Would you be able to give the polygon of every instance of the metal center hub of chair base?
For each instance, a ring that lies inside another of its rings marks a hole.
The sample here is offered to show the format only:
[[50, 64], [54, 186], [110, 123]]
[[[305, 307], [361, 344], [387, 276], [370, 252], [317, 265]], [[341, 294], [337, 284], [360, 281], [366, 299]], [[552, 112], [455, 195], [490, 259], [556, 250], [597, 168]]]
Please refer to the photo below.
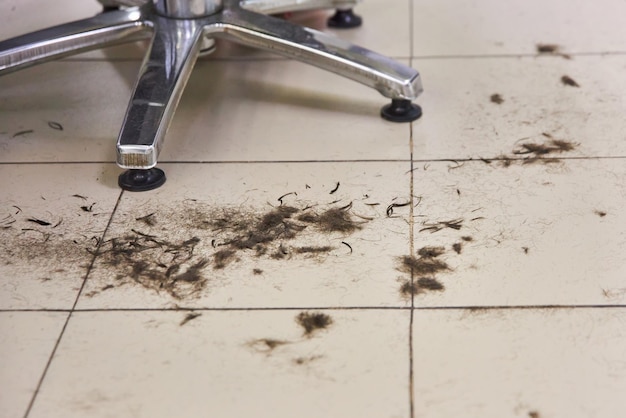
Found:
[[153, 0], [154, 2], [157, 13], [163, 16], [175, 18], [181, 18], [185, 19], [209, 16], [218, 12], [223, 8], [223, 0]]

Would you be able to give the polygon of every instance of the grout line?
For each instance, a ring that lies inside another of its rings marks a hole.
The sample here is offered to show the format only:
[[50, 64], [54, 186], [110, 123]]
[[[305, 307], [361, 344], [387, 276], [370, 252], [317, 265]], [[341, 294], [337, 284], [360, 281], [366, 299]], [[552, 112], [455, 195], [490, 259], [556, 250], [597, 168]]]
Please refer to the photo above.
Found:
[[120, 190], [118, 197], [109, 219], [100, 239], [94, 252], [94, 256], [89, 266], [81, 287], [78, 292], [77, 296], [71, 309], [70, 314], [76, 310], [76, 306], [86, 284], [86, 283], [95, 263], [96, 258], [98, 257], [101, 245], [105, 242], [106, 235], [109, 229], [112, 222], [114, 216], [117, 210], [122, 198], [124, 194], [124, 190]]
[[[413, 159], [414, 140], [413, 133], [413, 121], [409, 125], [409, 133], [410, 155], [411, 159], [410, 166], [410, 200], [411, 204], [409, 209], [410, 213], [409, 224], [409, 243], [410, 255], [413, 257], [415, 253], [414, 242], [415, 217], [414, 212], [415, 203], [414, 196], [414, 179], [415, 173]], [[410, 411], [410, 418], [415, 418], [414, 380], [413, 335], [414, 324], [415, 306], [415, 294], [411, 290], [411, 308], [409, 318], [409, 389]], [[410, 283], [413, 290], [415, 277], [414, 279], [413, 267], [411, 267]], [[410, 4], [412, 5], [412, 0], [410, 0]]]
[[51, 308], [7, 308], [3, 309], [0, 309], [0, 313], [20, 313], [22, 312], [27, 313], [31, 312], [40, 313], [67, 313], [71, 312], [71, 309]]
[[174, 312], [185, 311], [228, 312], [249, 311], [253, 312], [262, 311], [290, 311], [313, 310], [335, 310], [339, 311], [362, 310], [366, 311], [377, 310], [383, 311], [388, 310], [411, 310], [410, 306], [334, 306], [303, 306], [295, 307], [291, 306], [283, 307], [218, 307], [214, 308], [183, 306], [168, 308], [87, 308], [65, 309], [30, 309], [26, 308], [12, 309], [0, 309], [0, 313], [31, 312], [48, 312], [52, 313], [65, 312], [98, 312], [102, 313], [109, 312]]
[[497, 305], [475, 306], [465, 306], [461, 305], [457, 306], [441, 306], [437, 307], [433, 306], [416, 307], [415, 309], [422, 310], [479, 310], [483, 311], [494, 310], [494, 311], [501, 310], [533, 310], [552, 309], [556, 310], [575, 309], [605, 309], [626, 308], [626, 304], [612, 304], [606, 305], [591, 304], [587, 305]]
[[95, 164], [116, 164], [112, 161], [98, 161], [92, 160], [90, 161], [14, 161], [0, 162], [0, 166], [3, 165], [79, 165], [84, 164], [82, 165]]
[[139, 312], [178, 312], [191, 311], [214, 312], [239, 312], [248, 311], [252, 312], [273, 311], [313, 311], [311, 310], [322, 311], [330, 310], [339, 311], [350, 311], [355, 310], [374, 311], [379, 310], [383, 311], [392, 310], [409, 310], [410, 306], [402, 307], [388, 306], [376, 307], [372, 306], [368, 307], [345, 307], [323, 306], [306, 306], [302, 307], [245, 307], [223, 308], [184, 307], [166, 308], [116, 308], [108, 309], [90, 308], [76, 309], [75, 312]]
[[[244, 164], [248, 163], [255, 164], [274, 164], [297, 163], [357, 163], [364, 162], [368, 163], [387, 162], [409, 162], [409, 159], [357, 159], [353, 160], [347, 159], [341, 160], [240, 160], [222, 161], [216, 160], [194, 161], [170, 161], [172, 160], [159, 161], [159, 164]], [[49, 161], [44, 161], [26, 162], [19, 161], [15, 162], [0, 162], [0, 165], [69, 165], [92, 164], [106, 164], [115, 165], [116, 163], [112, 161], [57, 161], [53, 162]]]
[[171, 164], [242, 164], [246, 163], [263, 164], [275, 164], [298, 163], [360, 163], [364, 162], [367, 163], [390, 162], [409, 162], [409, 159], [338, 159], [336, 160], [244, 160], [222, 161], [161, 161], [158, 163]]
[[[413, 353], [414, 351], [413, 346], [414, 334], [413, 334], [415, 310], [411, 309], [410, 313], [409, 328], [409, 388], [410, 410], [410, 417], [413, 418], [415, 417], [415, 407], [414, 384], [414, 357]], [[413, 278], [410, 279], [413, 280]]]
[[[521, 157], [507, 157], [506, 158], [498, 157], [482, 157], [472, 158], [474, 157], [455, 159], [432, 159], [414, 160], [414, 162], [451, 162], [455, 163], [460, 162], [478, 162], [485, 163], [485, 160], [492, 161], [499, 161], [503, 160], [510, 161], [523, 161], [527, 158]], [[557, 157], [560, 161], [575, 160], [593, 160], [616, 159], [622, 159], [626, 158], [626, 156], [581, 156], [577, 157], [573, 156], [566, 157], [561, 156]]]
[[[409, 21], [409, 64], [412, 68], [413, 63], [414, 37], [414, 18], [413, 20], [414, 12], [414, 7], [413, 0], [408, 0], [409, 4], [409, 11], [408, 15]], [[413, 417], [413, 414], [410, 415]]]
[[[562, 55], [556, 54], [519, 53], [509, 53], [507, 54], [479, 54], [457, 55], [434, 55], [412, 56], [413, 59], [424, 60], [455, 59], [487, 59], [500, 58], [504, 59], [519, 58], [553, 58], [564, 59]], [[626, 55], [626, 51], [608, 51], [604, 52], [589, 52], [567, 53], [568, 56], [573, 57], [619, 56]]]
[[[414, 336], [413, 332], [414, 328], [415, 306], [415, 294], [411, 291], [411, 310], [409, 316], [409, 384], [410, 418], [415, 418], [414, 375], [414, 359], [413, 354]], [[411, 204], [410, 208], [409, 231], [409, 241], [410, 255], [414, 256], [415, 252], [414, 243], [415, 234], [414, 197], [414, 179], [415, 175], [414, 164], [414, 150], [413, 121], [409, 125], [410, 157], [410, 200]], [[411, 57], [409, 61], [409, 66], [413, 68], [414, 62], [413, 56], [414, 52], [414, 4], [413, 0], [409, 0], [409, 52]], [[410, 276], [411, 289], [413, 289], [415, 277], [411, 267], [411, 278]]]
[[0, 309], [0, 314], [3, 313], [37, 312], [42, 313], [46, 312], [55, 313], [78, 313], [97, 312], [101, 313], [112, 312], [173, 312], [196, 311], [210, 312], [271, 311], [323, 310], [349, 311], [354, 310], [374, 311], [378, 310], [382, 311], [393, 310], [401, 311], [408, 310], [425, 310], [436, 311], [457, 310], [461, 311], [466, 310], [494, 311], [505, 310], [531, 310], [535, 309], [539, 310], [546, 309], [560, 310], [583, 309], [626, 309], [626, 304], [610, 304], [606, 305], [596, 304], [589, 304], [587, 305], [484, 305], [486, 306], [474, 305], [436, 306], [417, 306], [413, 308], [409, 306], [402, 307], [398, 306], [315, 306], [287, 307], [244, 307], [222, 308], [190, 307], [162, 308], [89, 308], [67, 309], [29, 309], [25, 308], [15, 309]]
[[30, 309], [26, 308], [12, 309], [0, 309], [0, 313], [39, 312], [47, 312], [54, 313], [64, 312], [68, 313], [85, 312], [178, 312], [191, 311], [214, 312], [239, 312], [248, 311], [252, 312], [263, 311], [375, 311], [404, 311], [408, 310], [433, 311], [515, 311], [520, 311], [536, 309], [552, 309], [556, 310], [563, 309], [626, 309], [626, 304], [596, 305], [589, 305], [484, 305], [430, 306], [417, 306], [413, 308], [407, 306], [293, 306], [270, 308], [257, 307], [253, 308], [209, 308], [185, 306], [174, 308], [89, 308], [67, 309]]
[[[499, 161], [504, 159], [497, 157], [465, 157], [467, 158], [449, 159], [451, 158], [419, 159], [414, 160], [404, 159], [381, 159], [329, 160], [244, 160], [222, 161], [159, 161], [159, 164], [186, 164], [190, 165], [197, 164], [221, 164], [225, 165], [232, 164], [311, 164], [322, 163], [326, 164], [343, 163], [394, 163], [398, 162], [427, 163], [450, 162], [456, 163], [461, 162], [474, 162], [485, 163], [484, 160], [495, 161]], [[115, 162], [109, 161], [68, 161], [50, 162], [43, 161], [39, 162], [0, 162], [0, 166], [7, 165], [68, 165], [91, 164], [110, 164], [114, 166]], [[595, 156], [565, 157], [558, 157], [559, 161], [596, 160], [615, 160], [626, 159], [626, 155], [622, 156]], [[507, 161], [524, 161], [524, 157], [507, 157]]]
[[104, 241], [104, 238], [111, 224], [114, 215], [120, 202], [123, 192], [122, 190], [119, 195], [113, 210], [102, 235], [102, 239], [98, 243], [91, 261], [88, 267], [83, 280], [72, 307], [69, 311], [67, 317], [55, 344], [50, 355], [37, 385], [26, 410], [23, 418], [28, 418], [49, 369], [72, 316], [75, 311], [77, 304], [91, 272], [99, 252], [100, 247]]
[[[415, 418], [414, 382], [414, 371], [413, 344], [414, 340], [413, 329], [415, 310], [415, 295], [411, 291], [411, 310], [409, 316], [409, 392], [409, 404], [410, 418]], [[415, 223], [414, 206], [414, 150], [413, 125], [412, 121], [409, 125], [410, 163], [410, 200], [411, 204], [410, 208], [409, 229], [409, 254], [413, 257], [415, 252], [414, 245], [414, 227]], [[413, 16], [413, 0], [409, 0], [409, 47], [411, 58], [408, 65], [413, 68], [413, 37], [414, 33]], [[411, 268], [410, 282], [412, 290], [414, 284], [414, 278], [413, 269]]]

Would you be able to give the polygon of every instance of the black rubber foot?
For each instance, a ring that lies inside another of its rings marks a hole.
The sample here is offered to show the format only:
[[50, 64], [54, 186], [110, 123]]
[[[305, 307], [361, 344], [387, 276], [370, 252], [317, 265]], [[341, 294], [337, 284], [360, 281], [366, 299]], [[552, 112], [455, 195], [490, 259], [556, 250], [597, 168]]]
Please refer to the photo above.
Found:
[[120, 10], [120, 7], [118, 6], [103, 6], [103, 12], [106, 12]]
[[157, 168], [145, 169], [135, 169], [127, 170], [118, 177], [118, 185], [124, 190], [135, 192], [148, 191], [158, 188], [164, 184], [166, 180], [165, 172]]
[[421, 107], [413, 103], [409, 100], [401, 99], [392, 99], [392, 103], [384, 106], [381, 110], [381, 116], [388, 121], [397, 122], [410, 122], [419, 119], [422, 115], [422, 111]]
[[337, 9], [334, 15], [328, 19], [327, 24], [329, 27], [341, 29], [346, 29], [358, 27], [362, 25], [362, 18], [359, 16], [353, 13], [352, 9], [343, 10]]

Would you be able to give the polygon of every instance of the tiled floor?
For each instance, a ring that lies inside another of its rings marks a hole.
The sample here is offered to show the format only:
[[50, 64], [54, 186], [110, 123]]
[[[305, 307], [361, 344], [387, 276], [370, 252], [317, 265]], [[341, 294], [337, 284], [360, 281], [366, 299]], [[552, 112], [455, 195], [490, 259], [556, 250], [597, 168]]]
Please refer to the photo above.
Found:
[[[364, 27], [335, 34], [419, 68], [424, 83], [423, 118], [412, 124], [392, 124], [377, 117], [385, 99], [375, 92], [321, 70], [223, 42], [215, 55], [198, 61], [169, 131], [160, 162], [169, 179], [161, 189], [141, 194], [118, 190], [114, 144], [141, 57], [142, 43], [91, 52], [0, 77], [0, 417], [356, 417], [433, 418], [446, 417], [614, 418], [626, 412], [626, 64], [626, 1], [367, 0], [356, 10], [366, 18]], [[0, 39], [98, 12], [96, 1], [64, 0], [60, 2], [0, 1]], [[324, 30], [327, 11], [294, 15], [293, 20]], [[554, 53], [536, 53], [540, 44], [557, 44]], [[561, 77], [568, 76], [579, 86], [566, 85]]]

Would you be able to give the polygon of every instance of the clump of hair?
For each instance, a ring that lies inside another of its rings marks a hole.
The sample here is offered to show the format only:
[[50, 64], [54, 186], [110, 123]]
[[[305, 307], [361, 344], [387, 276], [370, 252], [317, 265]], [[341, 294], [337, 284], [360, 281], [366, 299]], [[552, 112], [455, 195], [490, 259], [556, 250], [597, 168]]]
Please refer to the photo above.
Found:
[[398, 269], [403, 272], [420, 276], [433, 274], [438, 272], [450, 270], [448, 264], [441, 260], [431, 257], [426, 257], [402, 256], [400, 259], [400, 264]]
[[403, 296], [408, 297], [423, 293], [426, 291], [441, 291], [445, 290], [444, 285], [435, 278], [427, 277], [422, 277], [412, 282], [409, 280], [405, 280], [402, 284], [400, 288], [400, 292]]
[[325, 329], [333, 323], [332, 318], [328, 315], [323, 313], [317, 312], [302, 312], [296, 316], [296, 321], [304, 330], [304, 335], [308, 336], [312, 335], [316, 330]]

